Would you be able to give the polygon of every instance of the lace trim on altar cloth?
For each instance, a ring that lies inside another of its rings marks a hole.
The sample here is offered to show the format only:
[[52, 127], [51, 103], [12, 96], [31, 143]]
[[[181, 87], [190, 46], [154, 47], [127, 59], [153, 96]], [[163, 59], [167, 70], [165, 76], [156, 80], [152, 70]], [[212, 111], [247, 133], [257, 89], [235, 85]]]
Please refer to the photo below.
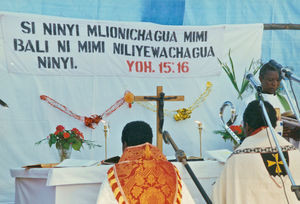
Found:
[[[277, 147], [264, 147], [266, 148], [258, 147], [254, 147], [256, 148], [251, 148], [239, 149], [235, 150], [232, 154], [236, 154], [249, 153], [267, 153], [278, 152], [278, 151]], [[295, 146], [291, 145], [287, 145], [282, 147], [281, 146], [282, 151], [286, 151], [297, 150]]]

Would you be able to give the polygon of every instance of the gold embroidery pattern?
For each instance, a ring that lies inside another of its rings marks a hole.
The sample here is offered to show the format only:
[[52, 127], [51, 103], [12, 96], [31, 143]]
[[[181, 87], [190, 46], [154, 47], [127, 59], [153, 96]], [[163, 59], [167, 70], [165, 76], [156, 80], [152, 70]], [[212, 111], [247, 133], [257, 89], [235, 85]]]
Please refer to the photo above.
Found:
[[176, 167], [166, 160], [165, 156], [161, 154], [159, 150], [154, 146], [148, 144], [133, 148], [127, 148], [121, 157], [120, 162], [108, 171], [108, 180], [118, 202], [121, 203], [145, 204], [149, 203], [159, 203], [164, 204], [181, 203], [182, 195], [182, 185], [179, 173]]
[[181, 203], [182, 195], [182, 186], [181, 179], [178, 169], [177, 170], [176, 166], [174, 166], [176, 172], [178, 184], [178, 187], [176, 199], [176, 203], [179, 204]]
[[275, 161], [267, 160], [268, 166], [269, 167], [274, 166], [272, 165], [276, 165], [275, 173], [276, 172], [278, 174], [280, 174], [282, 171], [280, 167], [280, 164], [283, 165], [283, 161], [280, 160], [279, 157], [278, 153], [274, 154], [271, 155], [274, 157]]
[[[286, 171], [284, 167], [283, 162], [280, 157], [278, 152], [273, 152], [271, 153], [261, 153], [261, 157], [264, 164], [270, 176], [275, 176], [273, 177], [279, 176], [283, 176], [287, 175]], [[287, 151], [283, 151], [285, 152], [282, 152], [285, 158], [288, 166], [289, 164], [289, 154]]]
[[124, 200], [123, 196], [121, 195], [120, 188], [119, 189], [114, 173], [113, 168], [114, 167], [110, 168], [107, 174], [108, 176], [108, 180], [114, 195], [117, 200], [119, 204], [125, 204], [126, 202]]
[[152, 160], [167, 160], [165, 156], [154, 146], [148, 143], [145, 143], [148, 145], [141, 145], [133, 147], [127, 147], [119, 161], [119, 163], [123, 162], [124, 161], [145, 160], [143, 159]]

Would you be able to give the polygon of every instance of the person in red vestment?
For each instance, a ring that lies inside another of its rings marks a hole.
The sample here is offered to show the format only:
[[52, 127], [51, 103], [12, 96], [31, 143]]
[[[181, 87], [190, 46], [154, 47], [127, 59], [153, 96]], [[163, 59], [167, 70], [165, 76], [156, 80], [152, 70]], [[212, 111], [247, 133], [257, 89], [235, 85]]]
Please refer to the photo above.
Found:
[[146, 123], [142, 121], [134, 121], [127, 124], [122, 131], [122, 135], [123, 153], [118, 163], [109, 169], [107, 173], [107, 178], [102, 185], [98, 197], [97, 203], [133, 203], [137, 204], [152, 203], [162, 204], [175, 203], [194, 203], [194, 202], [189, 192], [183, 183], [176, 167], [170, 162], [166, 158], [160, 151], [159, 149], [151, 144], [153, 136], [151, 127]]

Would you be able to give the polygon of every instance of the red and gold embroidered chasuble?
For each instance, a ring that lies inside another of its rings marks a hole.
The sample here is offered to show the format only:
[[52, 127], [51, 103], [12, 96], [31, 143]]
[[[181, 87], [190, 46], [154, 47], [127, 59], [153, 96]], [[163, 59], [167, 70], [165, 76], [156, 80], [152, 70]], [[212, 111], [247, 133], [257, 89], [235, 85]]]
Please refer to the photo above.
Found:
[[150, 203], [153, 204], [166, 204], [181, 203], [182, 193], [182, 188], [181, 179], [178, 171], [172, 163], [168, 162], [165, 156], [160, 152], [158, 148], [148, 143], [145, 144], [126, 148], [119, 162], [113, 167], [108, 170], [108, 180], [116, 198], [119, 203], [142, 204]]

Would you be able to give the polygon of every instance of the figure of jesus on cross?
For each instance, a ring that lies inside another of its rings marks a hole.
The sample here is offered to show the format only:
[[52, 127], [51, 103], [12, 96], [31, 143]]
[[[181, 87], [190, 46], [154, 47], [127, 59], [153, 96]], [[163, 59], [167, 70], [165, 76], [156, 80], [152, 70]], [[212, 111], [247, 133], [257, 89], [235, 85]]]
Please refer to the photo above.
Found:
[[156, 101], [157, 107], [157, 126], [156, 130], [157, 136], [157, 146], [162, 153], [162, 137], [164, 118], [164, 109], [163, 111], [164, 105], [164, 101], [184, 101], [184, 96], [166, 96], [164, 95], [162, 86], [157, 86], [157, 95], [155, 96], [136, 96], [134, 97], [134, 101]]

